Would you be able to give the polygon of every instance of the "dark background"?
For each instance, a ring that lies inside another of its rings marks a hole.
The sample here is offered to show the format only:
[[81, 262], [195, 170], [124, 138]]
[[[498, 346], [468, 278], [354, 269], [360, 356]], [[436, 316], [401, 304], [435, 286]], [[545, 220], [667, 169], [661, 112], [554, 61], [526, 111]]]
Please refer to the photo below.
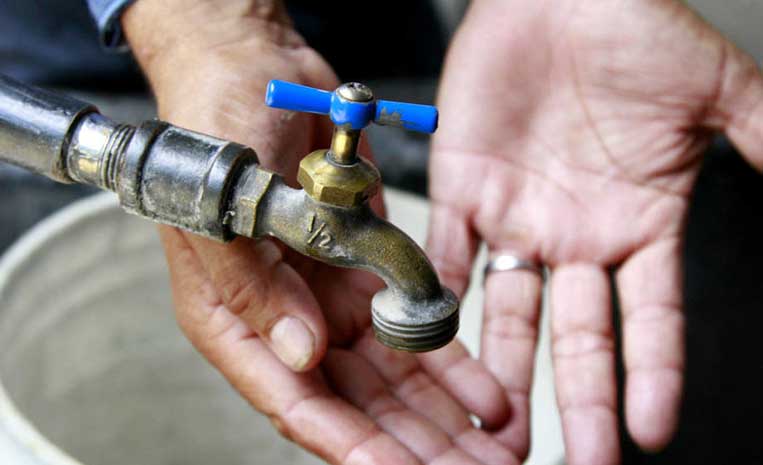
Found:
[[[763, 254], [763, 225], [762, 220], [763, 180], [722, 137], [710, 147], [692, 199], [684, 257], [685, 303], [688, 349], [687, 386], [680, 429], [674, 442], [662, 454], [641, 454], [624, 433], [625, 464], [658, 464], [763, 463], [761, 432], [763, 383], [760, 341], [763, 300], [760, 264]], [[380, 97], [432, 103], [447, 38], [429, 3], [421, 1], [386, 1], [373, 18], [357, 19], [359, 2], [294, 0], [288, 4], [296, 23], [309, 42], [325, 55], [345, 81], [358, 80], [370, 83]], [[0, 0], [0, 47], [0, 71], [28, 82], [90, 92], [96, 97], [123, 95], [144, 101], [150, 113], [151, 104], [145, 95], [145, 85], [129, 55], [106, 55], [95, 44], [96, 32], [83, 5], [73, 2]], [[40, 219], [93, 190], [77, 186], [63, 186], [0, 164], [0, 252]], [[376, 127], [369, 134], [386, 183], [421, 194], [426, 192], [427, 137]], [[72, 49], [78, 49], [76, 57], [66, 54]], [[62, 16], [71, 19], [63, 25]]]

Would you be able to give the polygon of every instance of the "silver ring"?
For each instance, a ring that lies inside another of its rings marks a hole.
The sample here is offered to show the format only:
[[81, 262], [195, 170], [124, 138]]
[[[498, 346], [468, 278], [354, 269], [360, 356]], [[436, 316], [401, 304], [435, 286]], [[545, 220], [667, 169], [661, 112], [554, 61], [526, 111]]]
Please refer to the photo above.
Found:
[[538, 274], [543, 279], [545, 279], [545, 268], [541, 263], [531, 260], [523, 259], [513, 255], [506, 254], [502, 254], [489, 259], [483, 270], [483, 282], [487, 277], [488, 275], [494, 272], [512, 271], [519, 270], [529, 271]]

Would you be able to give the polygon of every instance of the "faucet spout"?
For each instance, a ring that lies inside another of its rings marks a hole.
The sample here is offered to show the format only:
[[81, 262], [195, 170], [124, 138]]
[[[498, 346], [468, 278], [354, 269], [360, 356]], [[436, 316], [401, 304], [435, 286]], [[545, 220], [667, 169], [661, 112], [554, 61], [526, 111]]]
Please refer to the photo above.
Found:
[[232, 228], [239, 234], [252, 237], [273, 236], [300, 253], [331, 265], [366, 270], [378, 275], [388, 287], [375, 295], [372, 301], [372, 320], [377, 340], [398, 350], [415, 351], [433, 350], [450, 342], [458, 331], [458, 301], [452, 292], [442, 286], [433, 267], [419, 246], [400, 229], [375, 215], [367, 202], [351, 207], [342, 207], [318, 201], [300, 189], [294, 189], [286, 185], [280, 176], [252, 167], [251, 171], [242, 175], [235, 202], [236, 208]]

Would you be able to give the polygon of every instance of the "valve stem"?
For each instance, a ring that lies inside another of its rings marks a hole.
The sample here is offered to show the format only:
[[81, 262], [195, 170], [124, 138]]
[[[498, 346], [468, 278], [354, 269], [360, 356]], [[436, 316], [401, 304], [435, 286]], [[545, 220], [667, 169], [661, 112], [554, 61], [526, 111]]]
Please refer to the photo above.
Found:
[[[337, 123], [334, 130], [330, 149], [328, 153], [330, 160], [340, 165], [353, 165], [358, 161], [357, 150], [361, 135], [361, 129], [353, 129], [351, 124], [342, 125]], [[341, 85], [336, 91], [336, 96], [340, 99], [346, 102], [365, 104], [370, 104], [374, 99], [374, 95], [370, 88], [360, 83], [352, 82]], [[370, 106], [364, 105], [365, 108], [371, 110]]]
[[352, 165], [356, 163], [358, 159], [357, 154], [357, 150], [362, 132], [359, 130], [346, 129], [339, 126], [335, 126], [330, 149], [328, 153], [331, 161], [341, 165]]

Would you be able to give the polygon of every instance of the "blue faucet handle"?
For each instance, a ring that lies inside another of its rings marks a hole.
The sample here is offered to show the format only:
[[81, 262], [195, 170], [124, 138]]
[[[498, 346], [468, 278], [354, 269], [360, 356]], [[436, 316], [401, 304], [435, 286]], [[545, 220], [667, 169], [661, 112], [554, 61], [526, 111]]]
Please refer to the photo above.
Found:
[[417, 104], [383, 100], [378, 100], [376, 103], [374, 122], [380, 125], [393, 126], [402, 128], [413, 131], [432, 134], [437, 130], [439, 114], [436, 107], [428, 105]]
[[332, 96], [332, 92], [322, 90], [289, 82], [277, 80], [272, 80], [268, 83], [266, 95], [266, 104], [270, 107], [295, 111], [322, 114], [329, 114]]
[[355, 83], [345, 84], [333, 92], [273, 79], [267, 86], [266, 104], [271, 107], [296, 111], [330, 115], [332, 121], [339, 126], [349, 126], [356, 131], [362, 129], [372, 122], [382, 125], [394, 126], [423, 133], [432, 133], [436, 130], [438, 122], [438, 110], [433, 106], [374, 99], [370, 89], [363, 85]]

